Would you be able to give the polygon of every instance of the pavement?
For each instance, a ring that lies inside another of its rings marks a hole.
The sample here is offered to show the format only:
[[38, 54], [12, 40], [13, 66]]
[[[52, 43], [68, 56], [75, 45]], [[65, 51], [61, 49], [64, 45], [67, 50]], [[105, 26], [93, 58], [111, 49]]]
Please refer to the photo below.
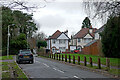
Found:
[[103, 80], [104, 77], [105, 80], [108, 79], [106, 80], [111, 80], [111, 77], [103, 75], [103, 74], [98, 73], [87, 70], [84, 70], [76, 66], [69, 65], [59, 62], [59, 61], [57, 62], [53, 60], [51, 60], [44, 58], [38, 57], [40, 58], [36, 57], [35, 58], [35, 62], [32, 64], [25, 63], [19, 64], [19, 68], [20, 66], [25, 73], [26, 73], [29, 78], [52, 78], [56, 79], [54, 78], [65, 79], [69, 79], [67, 80], [72, 79], [72, 80], [76, 79], [83, 80], [90, 78], [89, 79], [91, 78], [92, 79], [94, 78], [96, 80], [96, 79], [100, 80], [99, 79]]

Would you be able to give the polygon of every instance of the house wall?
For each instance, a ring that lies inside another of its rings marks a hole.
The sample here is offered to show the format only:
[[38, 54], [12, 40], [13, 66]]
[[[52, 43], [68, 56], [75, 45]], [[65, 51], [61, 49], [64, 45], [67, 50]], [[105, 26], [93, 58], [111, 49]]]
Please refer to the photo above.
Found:
[[99, 39], [99, 33], [95, 33], [95, 39]]
[[[90, 42], [91, 41], [92, 41], [93, 37], [92, 38], [90, 34], [87, 34], [85, 37], [80, 39], [80, 41], [79, 43], [77, 38], [77, 46], [81, 46], [83, 49], [83, 46]], [[92, 40], [89, 40], [89, 42], [85, 42], [84, 38], [85, 39], [86, 38], [90, 38]]]
[[73, 39], [73, 45], [78, 45], [76, 43], [77, 39]]
[[76, 46], [70, 46], [70, 50], [75, 50], [76, 48]]
[[50, 49], [50, 40], [47, 40], [47, 49]]

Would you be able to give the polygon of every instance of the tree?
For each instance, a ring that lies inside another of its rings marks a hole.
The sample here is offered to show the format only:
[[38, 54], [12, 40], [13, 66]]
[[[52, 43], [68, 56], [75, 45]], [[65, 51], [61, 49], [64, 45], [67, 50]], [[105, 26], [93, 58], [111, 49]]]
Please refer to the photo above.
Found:
[[90, 28], [91, 24], [89, 18], [87, 17], [83, 20], [82, 24], [82, 28]]
[[120, 34], [119, 36], [120, 28], [120, 21], [119, 23], [120, 19], [120, 15], [119, 17], [115, 17], [111, 16], [108, 20], [105, 26], [105, 28], [103, 32], [101, 34], [101, 39], [102, 37], [101, 43], [102, 41], [102, 47], [103, 53], [104, 53], [106, 57], [111, 57], [120, 58], [120, 50], [119, 52], [120, 42], [119, 44], [120, 40]]
[[108, 1], [103, 1], [105, 2], [101, 1], [96, 2], [98, 1], [94, 1], [84, 2], [84, 5], [86, 9], [86, 11], [89, 17], [103, 19], [103, 20], [107, 20], [107, 17], [111, 16], [109, 15], [115, 16], [119, 16], [120, 12], [120, 1], [118, 0], [112, 0]]
[[23, 49], [27, 49], [28, 45], [27, 43], [26, 36], [26, 35], [22, 33], [14, 39], [13, 38], [10, 42], [10, 54], [17, 54], [19, 50]]
[[[8, 26], [10, 26], [10, 30], [9, 28], [10, 34], [10, 39], [14, 39], [16, 37], [21, 33], [23, 33], [27, 36], [25, 37], [29, 36], [27, 37], [32, 37], [33, 33], [36, 32], [37, 29], [36, 24], [35, 25], [33, 18], [32, 20], [32, 15], [30, 14], [24, 13], [20, 11], [14, 10], [14, 11], [7, 7], [4, 7], [3, 5], [2, 10], [2, 49], [3, 53], [6, 53], [7, 45], [7, 40], [8, 34], [7, 36], [8, 32]], [[14, 27], [13, 25], [14, 23]]]
[[[34, 4], [36, 5], [32, 4], [29, 4], [30, 1], [26, 2], [28, 1], [17, 0], [5, 1], [3, 0], [1, 5], [7, 7], [11, 9], [18, 10], [23, 10], [32, 11], [33, 13], [34, 9], [43, 8], [47, 5], [40, 6], [40, 4]], [[43, 0], [43, 2], [46, 2], [46, 0]], [[39, 2], [37, 3], [42, 3], [40, 2]]]
[[37, 42], [37, 44], [38, 48], [42, 47], [46, 47], [47, 46], [47, 42], [45, 41], [41, 41], [43, 40]]

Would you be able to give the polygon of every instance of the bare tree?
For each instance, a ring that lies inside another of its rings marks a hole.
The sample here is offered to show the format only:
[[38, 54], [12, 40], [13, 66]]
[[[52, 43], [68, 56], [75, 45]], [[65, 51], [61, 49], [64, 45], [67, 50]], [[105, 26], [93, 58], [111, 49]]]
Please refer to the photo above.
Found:
[[94, 20], [94, 18], [105, 19], [109, 16], [112, 15], [112, 16], [116, 16], [120, 15], [120, 1], [116, 0], [112, 1], [114, 0], [110, 0], [105, 2], [101, 1], [99, 2], [95, 2], [89, 1], [91, 2], [84, 2], [84, 6], [89, 17], [93, 18]]
[[34, 9], [42, 8], [46, 7], [46, 4], [40, 5], [40, 4], [41, 3], [46, 2], [46, 0], [42, 0], [44, 1], [42, 2], [38, 2], [39, 4], [35, 4], [31, 3], [32, 4], [28, 3], [31, 1], [29, 1], [15, 0], [1, 0], [0, 3], [1, 3], [0, 6], [4, 6], [10, 8], [10, 9], [19, 10], [23, 10], [32, 11], [33, 13]]

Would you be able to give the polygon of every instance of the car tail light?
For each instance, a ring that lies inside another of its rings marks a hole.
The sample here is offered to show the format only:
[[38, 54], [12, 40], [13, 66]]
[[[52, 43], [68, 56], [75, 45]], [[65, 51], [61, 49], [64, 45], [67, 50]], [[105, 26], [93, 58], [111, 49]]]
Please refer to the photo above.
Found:
[[30, 54], [31, 57], [33, 57], [33, 54]]
[[18, 56], [22, 58], [24, 56], [21, 54]]

